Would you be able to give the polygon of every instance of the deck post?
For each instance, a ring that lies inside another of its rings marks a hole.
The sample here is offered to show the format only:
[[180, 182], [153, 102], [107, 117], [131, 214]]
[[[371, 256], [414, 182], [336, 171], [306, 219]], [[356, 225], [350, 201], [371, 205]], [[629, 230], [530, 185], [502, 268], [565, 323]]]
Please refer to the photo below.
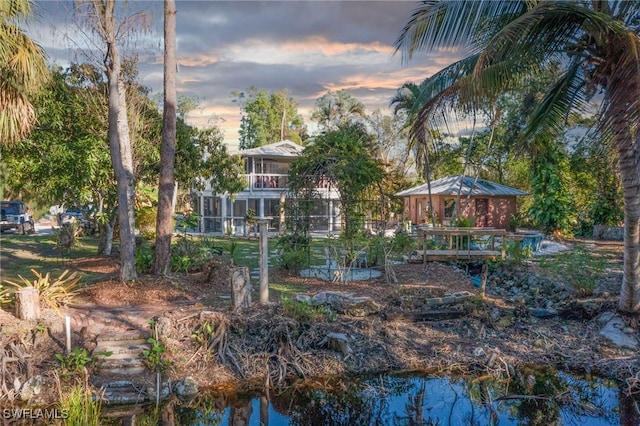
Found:
[[264, 218], [256, 219], [259, 226], [260, 237], [259, 260], [260, 282], [259, 287], [259, 300], [262, 305], [268, 303], [268, 232], [267, 234], [268, 226], [268, 220]]

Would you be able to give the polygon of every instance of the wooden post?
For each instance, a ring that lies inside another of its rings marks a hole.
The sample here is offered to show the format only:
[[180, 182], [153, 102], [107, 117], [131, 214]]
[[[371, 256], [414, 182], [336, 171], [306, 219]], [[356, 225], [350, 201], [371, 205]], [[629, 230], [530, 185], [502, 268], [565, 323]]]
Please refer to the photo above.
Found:
[[40, 319], [40, 308], [39, 293], [37, 289], [33, 287], [26, 287], [21, 290], [15, 292], [16, 300], [16, 315], [19, 319], [26, 320], [36, 320]]
[[246, 310], [250, 307], [251, 301], [251, 294], [250, 275], [248, 267], [234, 267], [229, 270], [233, 309], [236, 310]]
[[481, 285], [480, 284], [481, 292], [481, 296], [483, 300], [485, 296], [486, 283], [488, 276], [488, 265], [486, 261], [483, 264], [482, 268]]
[[260, 239], [259, 262], [260, 279], [259, 290], [259, 298], [260, 304], [264, 304], [268, 303], [268, 232], [268, 219], [257, 219], [259, 225]]
[[286, 229], [286, 217], [285, 202], [286, 204], [285, 192], [281, 192], [280, 196], [279, 207], [279, 234], [280, 236], [285, 235]]

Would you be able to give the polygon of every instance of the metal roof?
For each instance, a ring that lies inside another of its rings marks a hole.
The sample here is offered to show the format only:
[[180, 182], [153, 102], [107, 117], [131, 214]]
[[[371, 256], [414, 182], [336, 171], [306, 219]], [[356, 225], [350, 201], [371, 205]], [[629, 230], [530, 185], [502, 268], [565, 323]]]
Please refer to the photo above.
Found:
[[237, 151], [233, 153], [245, 157], [298, 157], [302, 152], [304, 148], [301, 146], [289, 140], [284, 140], [279, 142], [274, 143], [254, 148]]
[[[466, 195], [507, 196], [517, 196], [528, 195], [528, 193], [508, 186], [482, 179], [477, 179], [474, 186], [474, 177], [458, 175], [445, 177], [431, 182], [431, 195], [457, 195], [462, 182], [462, 188], [459, 194]], [[396, 196], [428, 195], [428, 185], [424, 184], [419, 186], [396, 193]]]

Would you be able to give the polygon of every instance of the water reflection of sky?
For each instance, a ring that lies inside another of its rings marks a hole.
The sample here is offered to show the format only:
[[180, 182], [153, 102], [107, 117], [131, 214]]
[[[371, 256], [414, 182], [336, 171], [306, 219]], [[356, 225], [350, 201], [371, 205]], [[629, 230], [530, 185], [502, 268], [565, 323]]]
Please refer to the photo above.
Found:
[[[336, 393], [313, 391], [293, 396], [282, 396], [268, 405], [268, 424], [273, 426], [280, 425], [452, 425], [494, 425], [498, 426], [542, 424], [548, 426], [556, 425], [597, 426], [619, 425], [618, 390], [611, 382], [596, 380], [588, 381], [557, 372], [551, 376], [536, 378], [535, 386], [525, 378], [523, 387], [512, 384], [444, 378], [403, 378], [383, 376], [348, 384], [344, 392]], [[215, 424], [228, 425], [237, 424], [238, 419], [231, 419], [231, 408], [205, 416], [201, 411], [197, 417], [202, 421], [191, 424]], [[260, 425], [260, 398], [253, 398], [250, 411], [246, 405], [244, 411], [250, 425]], [[562, 404], [556, 404], [538, 393], [542, 389], [555, 389]], [[517, 396], [511, 399], [499, 400], [506, 395]]]

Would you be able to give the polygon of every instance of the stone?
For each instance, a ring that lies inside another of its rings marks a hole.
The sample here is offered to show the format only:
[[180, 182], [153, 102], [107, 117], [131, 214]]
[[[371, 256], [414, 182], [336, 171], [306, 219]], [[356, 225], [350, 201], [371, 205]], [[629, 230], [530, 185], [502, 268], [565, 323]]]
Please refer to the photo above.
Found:
[[309, 304], [316, 305], [326, 305], [340, 314], [344, 314], [358, 317], [362, 317], [378, 313], [381, 309], [380, 305], [368, 296], [358, 297], [354, 296], [353, 293], [324, 291], [316, 294], [307, 299]]
[[[165, 399], [169, 397], [170, 393], [170, 383], [168, 382], [163, 382], [160, 387], [160, 399]], [[146, 390], [146, 392], [150, 400], [155, 400], [157, 396], [156, 393], [156, 386], [148, 386]]]
[[20, 392], [20, 397], [22, 401], [28, 401], [41, 394], [44, 381], [42, 376], [36, 375], [30, 378], [24, 383]]
[[159, 336], [167, 336], [170, 334], [171, 328], [171, 320], [165, 317], [159, 317], [155, 322], [155, 326], [157, 330]]
[[550, 308], [530, 308], [529, 310], [532, 316], [543, 319], [552, 318], [558, 316], [558, 311], [554, 309]]
[[[609, 320], [605, 322], [599, 334], [616, 346], [629, 349], [636, 350], [640, 347], [638, 340], [635, 336], [627, 334], [623, 331], [626, 325], [622, 319], [617, 315], [612, 316], [608, 315]], [[602, 324], [604, 315], [610, 313], [606, 313], [600, 316], [599, 322]]]
[[327, 346], [334, 350], [339, 351], [343, 354], [345, 360], [353, 353], [352, 349], [349, 345], [348, 341], [348, 337], [343, 333], [328, 333], [319, 344], [321, 346]]
[[179, 396], [187, 397], [192, 396], [198, 394], [199, 390], [198, 384], [192, 376], [188, 376], [183, 379], [175, 383], [174, 386], [175, 393]]

